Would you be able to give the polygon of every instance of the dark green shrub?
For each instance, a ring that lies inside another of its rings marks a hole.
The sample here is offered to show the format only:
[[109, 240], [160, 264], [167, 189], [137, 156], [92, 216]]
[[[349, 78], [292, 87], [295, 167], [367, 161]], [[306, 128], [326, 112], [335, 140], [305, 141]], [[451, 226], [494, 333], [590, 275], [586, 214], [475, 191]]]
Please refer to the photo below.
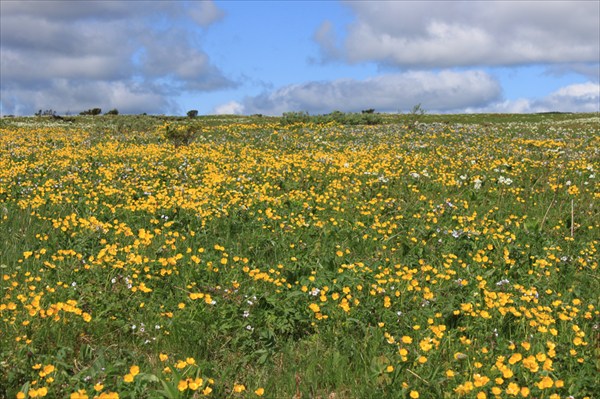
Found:
[[101, 108], [94, 108], [84, 111], [80, 112], [80, 115], [93, 115], [91, 116], [99, 115], [102, 113]]

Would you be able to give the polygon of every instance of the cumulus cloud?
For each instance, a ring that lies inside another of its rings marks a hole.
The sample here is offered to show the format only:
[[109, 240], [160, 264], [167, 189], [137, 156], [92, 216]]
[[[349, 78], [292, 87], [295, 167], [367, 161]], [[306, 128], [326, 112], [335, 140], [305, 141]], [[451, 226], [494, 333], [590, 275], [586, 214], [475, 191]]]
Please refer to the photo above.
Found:
[[339, 41], [333, 35], [331, 23], [327, 21], [316, 31], [315, 39], [320, 45], [324, 58], [339, 58], [351, 62], [373, 61], [405, 68], [442, 68], [462, 66], [519, 65], [547, 63], [598, 63], [600, 59], [599, 19], [600, 3], [587, 1], [556, 1], [550, 2], [528, 1], [491, 1], [423, 2], [349, 1], [345, 3], [356, 15], [356, 20], [348, 26], [342, 46], [334, 46]]
[[467, 108], [467, 112], [476, 112], [523, 113], [548, 112], [600, 112], [600, 84], [593, 82], [588, 82], [584, 83], [568, 85], [557, 90], [542, 98], [534, 99], [526, 99], [522, 98], [514, 100], [506, 100], [490, 104], [484, 107], [471, 107]]
[[499, 83], [483, 71], [473, 71], [461, 72], [443, 71], [438, 73], [428, 72], [411, 72], [382, 75], [363, 80], [341, 79], [328, 82], [310, 82], [285, 86], [273, 91], [244, 99], [241, 104], [226, 103], [222, 108], [237, 111], [234, 113], [278, 115], [290, 111], [307, 111], [311, 113], [325, 113], [337, 110], [348, 112], [356, 112], [366, 109], [373, 108], [381, 112], [395, 112], [408, 110], [419, 103], [427, 110], [439, 112], [449, 112], [471, 106], [479, 106], [499, 100], [501, 93]]
[[[28, 2], [4, 1], [0, 3], [1, 22], [0, 27], [0, 90], [3, 113], [19, 113], [30, 114], [41, 108], [53, 108], [59, 112], [80, 111], [86, 107], [117, 108], [122, 112], [174, 112], [171, 97], [186, 92], [201, 92], [235, 86], [214, 64], [198, 43], [200, 36], [197, 29], [204, 29], [224, 16], [221, 10], [210, 1], [188, 3], [144, 1], [92, 1], [82, 2], [60, 1]], [[94, 103], [81, 98], [86, 90], [92, 91]], [[198, 26], [195, 30], [184, 26]]]
[[233, 115], [231, 114], [238, 115], [244, 113], [244, 105], [236, 101], [231, 101], [224, 104], [218, 106], [214, 108], [214, 113], [218, 115]]

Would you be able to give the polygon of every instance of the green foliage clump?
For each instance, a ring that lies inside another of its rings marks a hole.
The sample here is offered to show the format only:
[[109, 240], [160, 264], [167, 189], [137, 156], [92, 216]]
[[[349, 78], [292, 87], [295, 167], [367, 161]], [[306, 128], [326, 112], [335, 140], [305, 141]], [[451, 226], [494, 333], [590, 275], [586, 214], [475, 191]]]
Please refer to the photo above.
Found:
[[201, 131], [199, 127], [193, 125], [174, 123], [168, 123], [160, 127], [163, 132], [163, 137], [174, 145], [175, 147], [186, 146], [192, 143], [200, 132]]
[[102, 111], [101, 108], [93, 108], [91, 109], [90, 109], [80, 112], [80, 115], [85, 116], [85, 115], [89, 115], [93, 116], [100, 115]]

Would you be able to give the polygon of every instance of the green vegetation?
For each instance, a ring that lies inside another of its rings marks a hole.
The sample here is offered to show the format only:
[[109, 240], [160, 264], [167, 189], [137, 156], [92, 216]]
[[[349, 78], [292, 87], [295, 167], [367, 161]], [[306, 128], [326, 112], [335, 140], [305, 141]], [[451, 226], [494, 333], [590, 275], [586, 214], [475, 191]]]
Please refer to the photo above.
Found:
[[599, 210], [600, 118], [599, 114], [479, 115], [433, 115], [419, 111], [406, 115], [332, 113], [318, 117], [296, 112], [282, 117], [81, 115], [63, 119], [47, 116], [0, 119], [0, 341], [0, 397], [16, 398], [258, 398], [594, 398], [600, 390]]

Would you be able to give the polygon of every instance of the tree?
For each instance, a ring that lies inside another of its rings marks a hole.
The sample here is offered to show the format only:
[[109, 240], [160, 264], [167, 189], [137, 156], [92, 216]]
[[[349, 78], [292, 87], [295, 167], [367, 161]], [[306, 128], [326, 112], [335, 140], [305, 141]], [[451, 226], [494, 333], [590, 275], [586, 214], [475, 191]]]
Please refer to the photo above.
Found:
[[119, 113], [119, 112], [116, 108], [114, 109], [113, 109], [107, 112], [106, 115], [118, 115]]
[[197, 117], [198, 113], [198, 111], [196, 110], [191, 110], [187, 112], [187, 116], [190, 118], [194, 118]]

